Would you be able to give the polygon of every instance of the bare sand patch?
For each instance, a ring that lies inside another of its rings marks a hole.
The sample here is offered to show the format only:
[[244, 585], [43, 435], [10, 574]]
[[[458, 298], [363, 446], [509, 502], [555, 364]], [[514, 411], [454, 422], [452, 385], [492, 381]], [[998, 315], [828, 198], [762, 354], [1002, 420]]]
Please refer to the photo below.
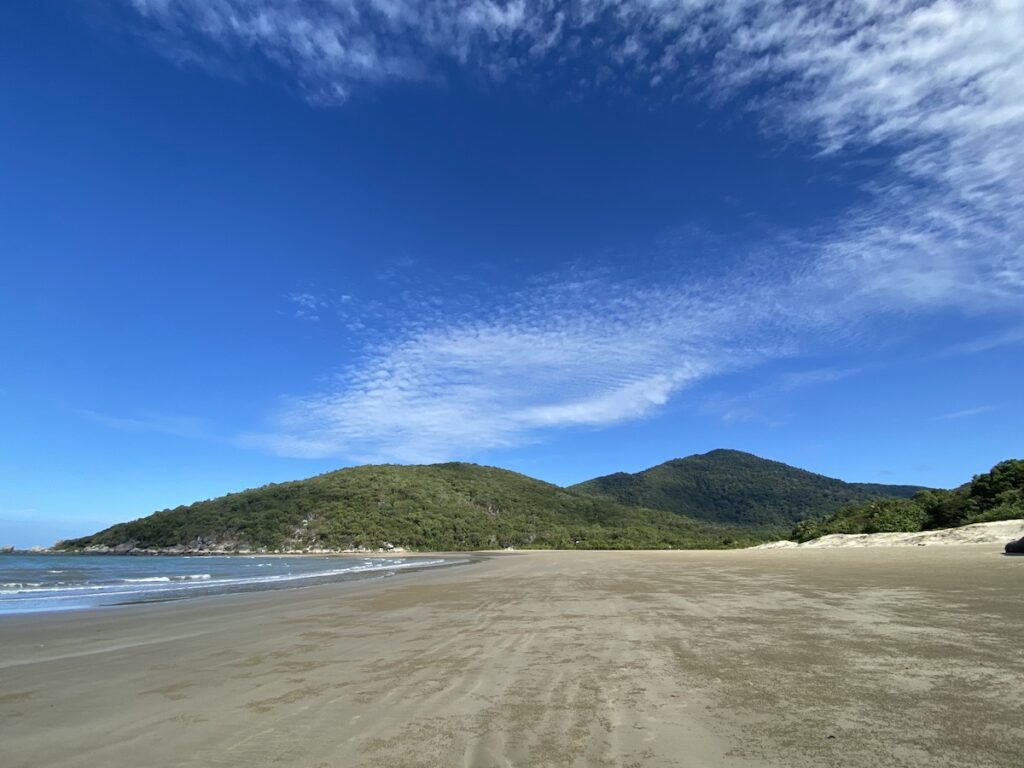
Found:
[[785, 540], [759, 545], [751, 549], [781, 549], [798, 547], [806, 549], [852, 547], [918, 546], [985, 544], [1004, 546], [1007, 542], [1024, 537], [1024, 519], [1011, 520], [974, 524], [952, 528], [915, 532], [894, 532], [863, 534], [832, 534], [800, 543]]
[[6, 618], [0, 622], [2, 761], [7, 768], [46, 766], [453, 766], [1018, 766], [1024, 733], [1024, 653], [1021, 642], [1024, 559], [1005, 557], [993, 545], [919, 548], [705, 552], [544, 552], [492, 557], [477, 565], [362, 583], [60, 615]]

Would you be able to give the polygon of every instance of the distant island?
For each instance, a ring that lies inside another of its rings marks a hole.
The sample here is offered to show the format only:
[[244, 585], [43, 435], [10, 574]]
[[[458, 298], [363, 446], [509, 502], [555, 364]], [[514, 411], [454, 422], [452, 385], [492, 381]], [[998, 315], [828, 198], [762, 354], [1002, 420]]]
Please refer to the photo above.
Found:
[[960, 493], [909, 486], [848, 483], [734, 450], [719, 450], [674, 460], [635, 474], [618, 473], [564, 488], [503, 469], [463, 463], [427, 465], [372, 465], [349, 468], [298, 481], [268, 485], [160, 512], [54, 545], [58, 551], [138, 553], [409, 551], [459, 551], [520, 548], [625, 549], [703, 549], [744, 547], [790, 535], [795, 524], [802, 536], [869, 504], [920, 504], [921, 499]]

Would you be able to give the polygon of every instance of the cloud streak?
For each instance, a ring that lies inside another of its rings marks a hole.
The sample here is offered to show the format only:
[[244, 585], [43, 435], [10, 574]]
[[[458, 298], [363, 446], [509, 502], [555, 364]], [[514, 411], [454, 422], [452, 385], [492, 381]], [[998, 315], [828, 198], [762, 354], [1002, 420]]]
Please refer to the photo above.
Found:
[[665, 404], [674, 393], [705, 376], [787, 353], [784, 345], [765, 332], [771, 306], [757, 300], [756, 287], [731, 283], [731, 295], [750, 299], [725, 303], [710, 298], [725, 286], [654, 288], [596, 277], [575, 276], [519, 293], [487, 321], [468, 317], [456, 322], [427, 322], [401, 340], [381, 347], [338, 376], [333, 388], [310, 397], [287, 399], [273, 433], [245, 436], [243, 442], [288, 455], [321, 456], [344, 454], [368, 460], [426, 461], [508, 446], [532, 439], [539, 431], [554, 428], [599, 426], [647, 416]]
[[604, 276], [562, 275], [502, 302], [488, 316], [432, 313], [412, 320], [317, 394], [286, 400], [274, 429], [243, 438], [244, 443], [291, 455], [425, 460], [514, 445], [554, 428], [604, 425], [650, 416], [688, 385], [708, 377], [797, 352], [817, 339], [850, 331], [868, 318], [946, 311], [997, 314], [1018, 323], [1024, 300], [1024, 1], [1008, 0], [980, 2], [839, 0], [823, 3], [735, 0], [591, 0], [574, 2], [465, 0], [132, 0], [133, 11], [148, 32], [179, 60], [234, 62], [262, 57], [284, 72], [312, 102], [341, 104], [358, 90], [392, 82], [441, 80], [452, 67], [489, 81], [557, 79], [572, 94], [612, 90], [653, 101], [681, 96], [719, 101], [758, 115], [766, 133], [835, 160], [854, 160], [867, 150], [887, 160], [870, 184], [869, 199], [829, 226], [812, 232], [789, 233], [743, 264], [745, 276], [705, 283], [651, 276], [642, 284]]
[[109, 414], [87, 409], [73, 409], [77, 415], [93, 423], [125, 432], [142, 433], [157, 433], [171, 436], [192, 438], [207, 436], [208, 427], [205, 421], [193, 417], [171, 416], [151, 413], [146, 415], [129, 417]]
[[130, 0], [148, 33], [181, 50], [180, 60], [251, 60], [256, 52], [286, 72], [313, 101], [341, 102], [357, 88], [404, 80], [437, 80], [451, 66], [493, 80], [558, 78], [571, 91], [619, 90], [658, 99], [693, 91], [713, 100], [728, 100], [759, 115], [767, 132], [811, 143], [819, 152], [839, 157], [878, 147], [891, 155], [890, 167], [875, 180], [872, 200], [812, 239], [817, 259], [813, 278], [845, 291], [856, 271], [857, 303], [875, 295], [884, 306], [897, 298], [925, 308], [949, 303], [955, 293], [957, 306], [986, 309], [1015, 302], [1024, 290], [1024, 248], [1020, 212], [1024, 207], [1024, 117], [1024, 1], [990, 0], [981, 2], [838, 0], [822, 3], [738, 0], [586, 0], [559, 4], [546, 0], [159, 0]]
[[997, 409], [995, 405], [985, 405], [965, 409], [945, 414], [935, 417], [939, 420], [957, 420], [976, 416], [991, 412]]
[[1014, 345], [1024, 343], [1024, 326], [1020, 326], [992, 335], [953, 345], [944, 350], [939, 356], [952, 356], [971, 355], [980, 353], [1010, 345]]

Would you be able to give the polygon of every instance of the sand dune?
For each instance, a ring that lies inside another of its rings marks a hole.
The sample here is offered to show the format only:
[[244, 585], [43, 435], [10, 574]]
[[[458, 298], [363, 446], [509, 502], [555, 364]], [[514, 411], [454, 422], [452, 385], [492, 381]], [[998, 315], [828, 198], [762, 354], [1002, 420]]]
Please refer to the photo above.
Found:
[[5, 618], [0, 623], [0, 759], [5, 768], [287, 766], [326, 768], [369, 766], [780, 766], [1018, 766], [1024, 733], [1020, 628], [1024, 623], [1024, 559], [1003, 557], [994, 546], [815, 551], [641, 552], [541, 552], [489, 557], [478, 564], [363, 583], [59, 615]]
[[832, 534], [798, 544], [791, 541], [780, 541], [759, 545], [751, 549], [765, 549], [862, 547], [917, 546], [978, 544], [1004, 545], [1010, 541], [1024, 537], [1024, 519], [974, 524], [955, 528], [909, 533], [841, 534]]

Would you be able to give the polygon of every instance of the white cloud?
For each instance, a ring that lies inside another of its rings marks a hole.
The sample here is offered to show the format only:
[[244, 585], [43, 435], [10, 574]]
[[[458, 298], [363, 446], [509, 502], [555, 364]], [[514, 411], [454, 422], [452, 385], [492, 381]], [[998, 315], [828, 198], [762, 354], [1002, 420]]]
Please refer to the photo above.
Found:
[[806, 387], [835, 382], [860, 373], [864, 370], [860, 368], [820, 368], [808, 370], [794, 371], [782, 375], [777, 387], [782, 390], [794, 390]]
[[333, 387], [311, 396], [286, 400], [272, 432], [244, 437], [243, 442], [287, 455], [322, 456], [342, 454], [364, 460], [426, 461], [444, 459], [533, 440], [541, 429], [599, 426], [647, 416], [663, 406], [675, 392], [701, 378], [786, 354], [789, 339], [776, 339], [774, 332], [785, 317], [772, 302], [764, 302], [761, 285], [734, 279], [727, 284], [654, 288], [576, 275], [519, 294], [485, 320], [444, 321], [439, 313], [397, 342], [383, 345], [337, 377]]
[[594, 278], [581, 291], [568, 279], [502, 302], [487, 320], [432, 314], [408, 322], [405, 332], [369, 354], [323, 393], [290, 401], [276, 431], [246, 439], [285, 453], [357, 455], [415, 460], [457, 455], [532, 439], [542, 428], [605, 424], [649, 415], [692, 381], [799, 349], [807, 338], [845, 331], [868, 317], [948, 310], [1020, 318], [1024, 301], [1024, 6], [1023, 0], [921, 0], [805, 2], [736, 0], [511, 0], [133, 0], [133, 6], [164, 49], [177, 46], [179, 60], [237, 60], [257, 51], [283, 69], [313, 101], [342, 102], [355, 90], [393, 81], [438, 80], [452, 63], [495, 81], [560, 78], [579, 91], [611, 87], [653, 100], [688, 94], [729, 103], [760, 115], [766, 135], [794, 141], [834, 160], [857, 160], [867, 150], [885, 166], [872, 180], [867, 201], [819, 231], [780, 235], [776, 264], [745, 279], [700, 286], [668, 282], [657, 289]]
[[945, 349], [941, 354], [945, 356], [969, 355], [983, 352], [1009, 345], [1024, 343], [1024, 326], [1019, 326], [997, 334], [989, 335], [966, 342], [953, 345]]
[[86, 409], [73, 409], [77, 415], [91, 422], [107, 427], [127, 432], [145, 433], [150, 432], [180, 437], [200, 437], [208, 435], [208, 426], [205, 421], [192, 417], [150, 413], [130, 417], [113, 415]]
[[965, 409], [945, 414], [935, 417], [939, 420], [956, 420], [984, 414], [996, 410], [996, 406], [990, 405], [985, 405]]
[[958, 1], [866, 0], [796, 3], [780, 0], [583, 0], [568, 3], [534, 0], [130, 0], [137, 13], [166, 48], [172, 38], [180, 49], [199, 49], [185, 60], [237, 59], [257, 50], [288, 73], [316, 101], [344, 99], [355, 89], [389, 81], [438, 79], [449, 61], [501, 80], [513, 72], [522, 80], [561, 76], [594, 88], [613, 86], [670, 98], [694, 86], [713, 99], [728, 98], [762, 115], [766, 130], [805, 140], [835, 156], [877, 147], [891, 156], [888, 171], [875, 180], [872, 201], [853, 211], [831, 231], [813, 235], [818, 264], [807, 277], [845, 292], [852, 281], [859, 301], [874, 295], [885, 305], [897, 299], [922, 307], [949, 304], [972, 308], [1017, 302], [1024, 291], [1024, 151], [1024, 2], [1017, 0]]
[[293, 314], [295, 318], [308, 320], [316, 322], [320, 320], [320, 312], [330, 304], [324, 299], [308, 292], [295, 292], [287, 295], [285, 298], [294, 304]]

